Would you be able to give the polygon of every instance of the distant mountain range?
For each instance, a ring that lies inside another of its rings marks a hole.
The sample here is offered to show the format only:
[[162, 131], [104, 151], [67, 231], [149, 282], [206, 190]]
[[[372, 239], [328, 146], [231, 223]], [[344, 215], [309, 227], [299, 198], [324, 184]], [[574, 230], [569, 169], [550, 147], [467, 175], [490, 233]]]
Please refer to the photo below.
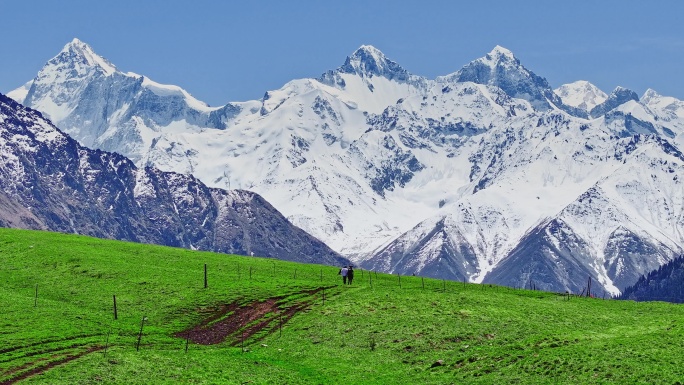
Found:
[[684, 155], [684, 102], [649, 90], [641, 97], [620, 86], [609, 95], [584, 80], [552, 89], [546, 80], [527, 69], [511, 51], [499, 46], [455, 72], [432, 80], [412, 74], [374, 47], [362, 46], [348, 57], [341, 66], [314, 79], [296, 79], [256, 100], [209, 107], [178, 87], [159, 84], [141, 75], [123, 72], [76, 38], [42, 68], [35, 78], [10, 94], [14, 99], [49, 116], [56, 125], [84, 145], [120, 153], [140, 166], [193, 175], [213, 188], [251, 190], [263, 196], [289, 220], [363, 267], [389, 272], [521, 286], [533, 281], [538, 289], [580, 291], [590, 276], [604, 290], [615, 294], [684, 251]]
[[208, 187], [192, 176], [165, 172], [150, 167], [138, 168], [128, 159], [118, 154], [85, 148], [55, 127], [38, 112], [23, 106], [0, 94], [0, 226], [48, 230], [89, 235], [106, 238], [247, 255], [256, 255], [294, 261], [335, 265], [349, 262], [319, 241], [292, 224], [258, 194], [241, 190], [226, 191]]

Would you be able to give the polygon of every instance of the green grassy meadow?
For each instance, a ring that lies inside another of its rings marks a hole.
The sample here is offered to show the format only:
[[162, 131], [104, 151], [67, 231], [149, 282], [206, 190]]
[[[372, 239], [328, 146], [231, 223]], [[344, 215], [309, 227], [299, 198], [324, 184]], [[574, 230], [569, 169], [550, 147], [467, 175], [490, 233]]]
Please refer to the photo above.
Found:
[[[643, 384], [684, 384], [684, 306], [665, 303], [643, 303], [572, 297], [542, 292], [357, 271], [353, 286], [342, 286], [338, 268], [120, 242], [46, 232], [0, 229], [0, 383], [95, 384], [436, 384]], [[224, 342], [206, 345], [175, 335], [203, 322], [208, 330], [260, 306], [265, 312], [227, 336]], [[116, 294], [118, 319], [114, 320], [113, 301]], [[208, 287], [204, 289], [204, 264], [207, 268]]]

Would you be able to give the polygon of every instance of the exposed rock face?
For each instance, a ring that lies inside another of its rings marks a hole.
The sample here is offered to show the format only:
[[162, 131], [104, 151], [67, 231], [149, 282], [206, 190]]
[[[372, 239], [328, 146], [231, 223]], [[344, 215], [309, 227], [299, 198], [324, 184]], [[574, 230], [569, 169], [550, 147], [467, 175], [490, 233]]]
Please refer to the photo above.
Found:
[[87, 149], [55, 127], [38, 113], [0, 94], [0, 147], [2, 151], [0, 166], [0, 225], [4, 226], [78, 233], [98, 237], [247, 255], [254, 255], [294, 261], [337, 265], [349, 262], [321, 242], [293, 225], [258, 194], [241, 190], [228, 191], [210, 188], [192, 176], [163, 172], [153, 168], [138, 169], [129, 159], [115, 153]]

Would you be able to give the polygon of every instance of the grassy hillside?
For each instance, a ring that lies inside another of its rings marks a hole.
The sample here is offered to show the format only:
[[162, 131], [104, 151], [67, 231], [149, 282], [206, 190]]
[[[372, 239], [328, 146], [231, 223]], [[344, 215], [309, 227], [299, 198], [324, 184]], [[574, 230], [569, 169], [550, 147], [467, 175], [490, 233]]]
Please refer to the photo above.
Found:
[[[162, 383], [283, 384], [353, 384], [546, 383], [676, 383], [684, 378], [681, 358], [684, 354], [684, 307], [678, 305], [566, 297], [556, 294], [356, 271], [355, 285], [342, 287], [336, 268], [111, 241], [53, 233], [0, 229], [0, 383], [92, 384], [97, 383], [155, 384]], [[118, 320], [114, 320], [112, 295], [116, 295]], [[204, 289], [204, 264], [207, 268], [208, 288]]]

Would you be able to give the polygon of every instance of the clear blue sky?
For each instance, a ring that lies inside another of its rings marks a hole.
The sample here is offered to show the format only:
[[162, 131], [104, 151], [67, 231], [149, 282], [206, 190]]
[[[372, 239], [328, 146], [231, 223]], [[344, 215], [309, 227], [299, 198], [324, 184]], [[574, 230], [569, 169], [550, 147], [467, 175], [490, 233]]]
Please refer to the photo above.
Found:
[[4, 33], [0, 43], [0, 92], [6, 93], [33, 78], [46, 61], [55, 55], [74, 37], [83, 40], [120, 69], [146, 75], [157, 82], [180, 85], [201, 100], [213, 105], [258, 98], [267, 90], [278, 88], [294, 78], [315, 77], [342, 64], [346, 56], [363, 44], [373, 45], [411, 72], [431, 78], [453, 72], [472, 60], [482, 56], [498, 44], [512, 50], [524, 65], [556, 86], [576, 80], [588, 80], [608, 92], [620, 84], [641, 94], [650, 87], [662, 94], [684, 99], [684, 1], [642, 1], [620, 0], [588, 1], [493, 1], [359, 1], [355, 0], [333, 1], [85, 0], [0, 0], [0, 24]]

